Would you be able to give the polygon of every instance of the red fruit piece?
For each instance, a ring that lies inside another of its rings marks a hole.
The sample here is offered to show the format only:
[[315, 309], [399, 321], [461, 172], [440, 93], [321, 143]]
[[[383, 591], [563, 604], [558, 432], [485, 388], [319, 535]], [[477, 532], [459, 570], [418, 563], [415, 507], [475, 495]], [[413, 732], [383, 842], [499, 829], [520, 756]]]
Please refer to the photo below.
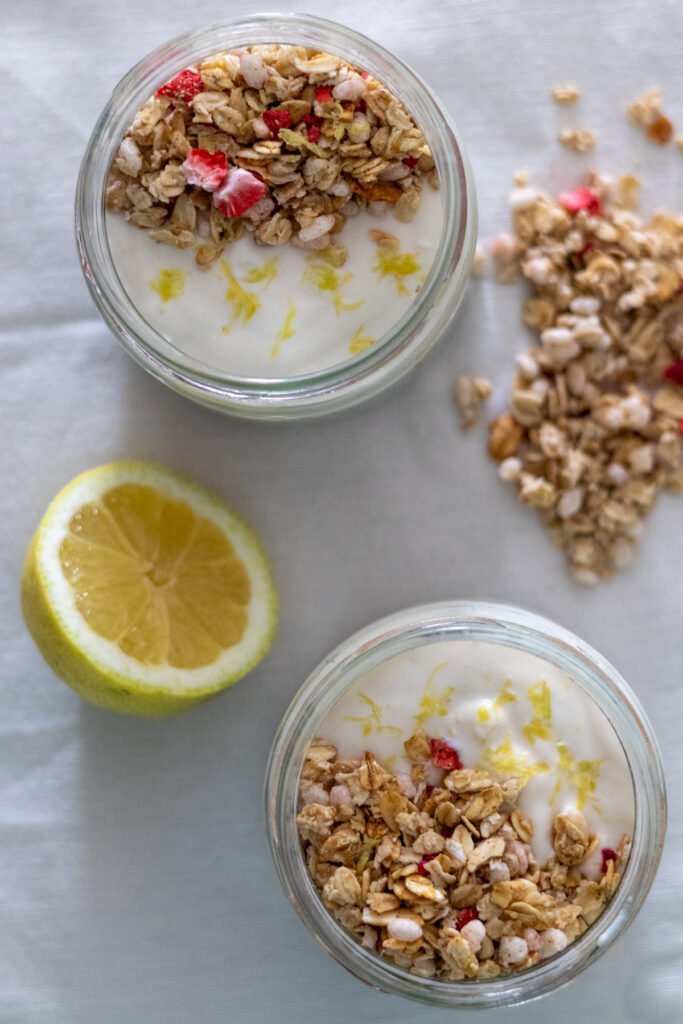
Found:
[[458, 913], [456, 920], [457, 929], [461, 930], [465, 925], [474, 920], [478, 920], [479, 916], [476, 908], [465, 908]]
[[204, 149], [190, 149], [182, 166], [188, 184], [197, 186], [209, 192], [214, 192], [221, 184], [228, 170], [227, 158], [223, 152], [212, 153]]
[[607, 866], [609, 861], [616, 861], [617, 857], [617, 853], [613, 849], [607, 848], [603, 848], [601, 851], [602, 860], [601, 865], [601, 871], [604, 875], [607, 871]]
[[415, 167], [418, 162], [418, 157], [412, 157], [408, 156], [402, 159], [403, 164], [411, 168]]
[[332, 89], [328, 86], [318, 86], [315, 91], [316, 95], [316, 100], [319, 104], [333, 101]]
[[214, 204], [221, 214], [229, 219], [239, 217], [267, 195], [268, 190], [266, 184], [249, 171], [239, 168], [231, 168], [219, 189], [214, 192]]
[[457, 750], [444, 740], [440, 739], [431, 739], [430, 744], [431, 760], [435, 766], [447, 771], [451, 771], [463, 768], [463, 765], [461, 761]]
[[361, 78], [366, 79], [369, 77], [369, 73], [366, 71], [361, 71], [360, 74]]
[[436, 858], [437, 854], [426, 854], [418, 864], [417, 869], [418, 874], [424, 877], [427, 873], [425, 865]]
[[322, 118], [316, 115], [307, 114], [302, 117], [302, 122], [307, 125], [308, 131], [307, 130], [308, 140], [315, 143], [319, 140], [321, 133]]
[[601, 216], [601, 204], [600, 199], [596, 194], [586, 187], [577, 187], [576, 189], [560, 193], [559, 198], [559, 203], [570, 213], [575, 214], [585, 209], [590, 215]]
[[157, 97], [166, 97], [188, 103], [197, 95], [205, 90], [204, 84], [199, 74], [192, 70], [186, 69], [167, 82], [158, 89], [156, 93]]
[[292, 117], [288, 110], [281, 108], [272, 108], [265, 111], [262, 115], [263, 120], [272, 134], [277, 135], [280, 129], [285, 129], [290, 127], [292, 123]]
[[663, 378], [675, 384], [683, 387], [683, 359], [679, 359], [667, 366], [663, 373]]

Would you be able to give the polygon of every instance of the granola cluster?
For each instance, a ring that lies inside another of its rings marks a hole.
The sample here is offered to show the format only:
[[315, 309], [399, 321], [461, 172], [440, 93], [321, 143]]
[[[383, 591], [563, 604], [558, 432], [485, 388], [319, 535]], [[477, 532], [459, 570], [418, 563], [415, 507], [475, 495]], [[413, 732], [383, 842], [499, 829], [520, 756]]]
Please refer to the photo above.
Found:
[[519, 778], [495, 776], [479, 769], [445, 768], [439, 785], [428, 785], [437, 765], [461, 764], [455, 750], [419, 731], [404, 744], [412, 765], [410, 774], [392, 774], [370, 752], [361, 760], [341, 760], [334, 744], [318, 738], [308, 748], [300, 785], [302, 808], [296, 819], [310, 873], [328, 911], [364, 946], [416, 975], [454, 981], [489, 978], [526, 969], [560, 952], [598, 918], [616, 890], [631, 844], [625, 836], [617, 851], [603, 849], [603, 875], [599, 882], [586, 876], [580, 867], [600, 843], [578, 810], [556, 815], [552, 832], [553, 857], [539, 866], [532, 851], [533, 823], [516, 809], [521, 785]]
[[632, 101], [627, 108], [628, 117], [633, 124], [642, 129], [650, 140], [659, 145], [666, 145], [672, 137], [674, 130], [672, 123], [664, 114], [662, 110], [663, 91], [658, 86], [647, 91]]
[[390, 208], [401, 222], [414, 218], [425, 182], [437, 188], [436, 172], [425, 137], [398, 99], [379, 82], [338, 57], [298, 46], [263, 45], [213, 56], [169, 81], [139, 110], [114, 159], [106, 192], [107, 208], [121, 211], [132, 224], [147, 231], [153, 240], [182, 248], [195, 248], [197, 265], [205, 269], [216, 261], [226, 245], [248, 231], [258, 244], [276, 246], [289, 242], [302, 249], [324, 250], [350, 217], [368, 207], [378, 215]]
[[615, 190], [608, 180], [593, 175], [588, 186], [552, 198], [520, 180], [511, 195], [515, 234], [500, 236], [491, 247], [502, 280], [511, 280], [521, 272], [534, 290], [523, 306], [523, 321], [537, 334], [538, 342], [518, 357], [509, 410], [490, 424], [489, 453], [500, 465], [500, 477], [514, 485], [521, 502], [537, 509], [554, 543], [565, 552], [570, 572], [577, 581], [591, 586], [630, 564], [646, 518], [661, 490], [683, 491], [680, 436], [683, 429], [683, 218], [659, 212], [647, 222], [636, 213], [638, 180], [624, 175]]

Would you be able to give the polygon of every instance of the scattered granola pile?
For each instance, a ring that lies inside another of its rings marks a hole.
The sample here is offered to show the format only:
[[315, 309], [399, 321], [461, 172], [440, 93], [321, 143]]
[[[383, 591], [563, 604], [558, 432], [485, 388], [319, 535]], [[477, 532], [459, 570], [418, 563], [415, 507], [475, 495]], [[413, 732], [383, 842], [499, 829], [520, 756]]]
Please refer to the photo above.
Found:
[[125, 135], [111, 169], [106, 194], [107, 208], [121, 211], [132, 224], [148, 231], [152, 239], [181, 248], [195, 247], [197, 264], [206, 269], [218, 259], [226, 245], [248, 231], [258, 244], [276, 246], [288, 242], [307, 250], [325, 250], [349, 217], [368, 207], [377, 214], [391, 208], [400, 221], [410, 221], [417, 211], [424, 183], [439, 187], [426, 138], [402, 105], [381, 83], [336, 56], [297, 46], [263, 45], [214, 56], [170, 79], [141, 109]]
[[520, 177], [511, 197], [515, 235], [500, 235], [491, 248], [502, 278], [509, 281], [521, 271], [534, 291], [524, 304], [523, 319], [538, 335], [538, 343], [519, 356], [509, 410], [490, 425], [489, 454], [500, 463], [500, 477], [514, 484], [521, 502], [537, 508], [553, 542], [565, 552], [570, 572], [577, 581], [591, 586], [630, 564], [647, 515], [661, 490], [683, 491], [680, 436], [683, 431], [683, 218], [659, 212], [647, 222], [635, 212], [638, 180], [624, 175], [615, 192], [609, 180], [593, 175], [588, 185], [553, 198], [531, 187]]
[[[619, 885], [621, 868], [628, 857], [631, 842], [624, 836], [617, 850], [603, 849], [601, 881], [587, 877], [580, 867], [600, 844], [579, 811], [569, 810], [555, 816], [552, 832], [553, 855], [543, 866], [536, 863], [531, 846], [534, 824], [516, 809], [521, 783], [517, 776], [502, 777], [462, 766], [456, 749], [419, 731], [404, 743], [413, 767], [409, 775], [391, 774], [368, 752], [362, 761], [340, 759], [335, 745], [320, 738], [313, 741], [306, 756], [300, 788], [302, 807], [297, 820], [309, 871], [327, 909], [363, 946], [416, 975], [454, 981], [489, 978], [526, 969], [559, 953], [600, 916]], [[438, 786], [426, 784], [435, 767], [444, 773]]]

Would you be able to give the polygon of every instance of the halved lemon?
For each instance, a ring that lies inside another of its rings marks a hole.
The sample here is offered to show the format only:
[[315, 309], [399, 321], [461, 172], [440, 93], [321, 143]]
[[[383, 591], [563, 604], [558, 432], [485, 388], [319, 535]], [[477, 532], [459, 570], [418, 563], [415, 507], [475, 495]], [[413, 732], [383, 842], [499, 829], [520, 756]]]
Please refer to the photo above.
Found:
[[77, 477], [54, 498], [40, 524], [27, 553], [22, 582], [22, 606], [27, 626], [47, 662], [62, 679], [88, 701], [110, 709], [140, 715], [164, 715], [186, 710], [237, 681], [263, 658], [273, 641], [277, 615], [277, 601], [266, 556], [253, 532], [221, 500], [204, 489], [158, 465], [129, 461], [97, 467]]

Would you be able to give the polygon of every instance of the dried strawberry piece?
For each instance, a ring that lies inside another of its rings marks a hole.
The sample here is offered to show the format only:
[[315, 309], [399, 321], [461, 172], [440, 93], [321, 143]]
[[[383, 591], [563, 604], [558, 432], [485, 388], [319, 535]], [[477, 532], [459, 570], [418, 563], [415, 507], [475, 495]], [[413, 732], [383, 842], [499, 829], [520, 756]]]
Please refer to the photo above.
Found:
[[437, 854], [436, 853], [432, 854], [426, 854], [417, 865], [417, 871], [419, 875], [425, 876], [427, 873], [425, 865], [436, 858]]
[[679, 359], [667, 366], [663, 373], [663, 379], [670, 381], [675, 384], [683, 387], [683, 359]]
[[366, 71], [360, 71], [360, 77], [364, 79], [366, 79], [369, 77], [369, 73]]
[[683, 418], [679, 420], [678, 427], [679, 433], [682, 437], [683, 435]]
[[205, 86], [201, 77], [198, 73], [187, 68], [160, 87], [155, 94], [158, 97], [166, 97], [184, 102], [189, 104], [194, 97], [205, 90]]
[[315, 90], [317, 103], [325, 103], [333, 101], [332, 89], [328, 86], [319, 86]]
[[430, 739], [430, 747], [431, 761], [435, 766], [447, 771], [452, 771], [463, 768], [458, 751], [447, 742], [441, 739]]
[[617, 857], [617, 853], [611, 848], [603, 848], [601, 851], [602, 862], [601, 863], [601, 871], [604, 875], [607, 871], [607, 866], [609, 861], [616, 861]]
[[416, 167], [419, 158], [415, 157], [407, 156], [402, 160], [402, 163], [410, 168]]
[[190, 149], [185, 160], [182, 165], [188, 184], [197, 186], [207, 191], [212, 192], [219, 188], [228, 170], [227, 158], [223, 152], [212, 153], [204, 149]]
[[599, 196], [586, 187], [578, 187], [572, 190], [560, 193], [559, 198], [560, 204], [570, 213], [575, 214], [585, 209], [590, 215], [601, 216], [601, 204]]
[[303, 123], [307, 125], [307, 130], [308, 140], [312, 142], [316, 142], [319, 140], [321, 133], [322, 118], [316, 115], [310, 114], [306, 114], [301, 119]]
[[213, 193], [214, 204], [220, 213], [227, 218], [234, 218], [242, 216], [245, 212], [266, 196], [268, 191], [266, 184], [249, 171], [239, 168], [231, 168], [219, 189]]
[[476, 908], [472, 907], [473, 908], [465, 908], [458, 913], [456, 920], [456, 925], [458, 930], [462, 930], [465, 925], [474, 920], [479, 920], [479, 916]]
[[292, 123], [291, 113], [286, 109], [277, 107], [265, 110], [261, 116], [271, 133], [276, 136], [280, 129], [286, 129], [290, 127]]

